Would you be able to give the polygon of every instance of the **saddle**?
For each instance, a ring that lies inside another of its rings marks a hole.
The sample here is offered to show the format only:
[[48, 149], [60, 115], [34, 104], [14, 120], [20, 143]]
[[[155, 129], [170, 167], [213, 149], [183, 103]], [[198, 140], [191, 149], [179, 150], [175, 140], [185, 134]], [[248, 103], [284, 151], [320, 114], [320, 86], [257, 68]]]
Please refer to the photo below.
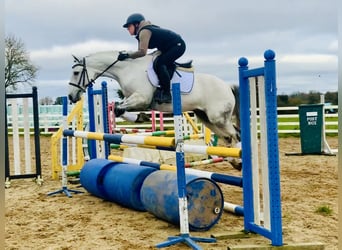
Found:
[[188, 68], [187, 69], [194, 67], [192, 65], [192, 60], [189, 61], [184, 63], [179, 63], [177, 62], [173, 63], [177, 66], [176, 67]]
[[[172, 78], [174, 73], [178, 71], [175, 70], [179, 69], [183, 71], [191, 72], [195, 71], [193, 70], [192, 61], [193, 60], [190, 60], [190, 61], [182, 63], [176, 62], [173, 63], [172, 67], [170, 67], [169, 66], [168, 71], [170, 78], [171, 80]], [[158, 57], [156, 57], [153, 61], [153, 68], [156, 73], [156, 64], [158, 60]]]
[[[184, 63], [174, 62], [174, 63], [170, 69], [168, 69], [171, 80], [171, 83], [176, 82], [180, 83], [181, 91], [184, 94], [189, 94], [191, 91], [193, 86], [194, 80], [194, 69], [192, 64], [192, 60], [189, 61]], [[159, 80], [155, 69], [156, 61], [158, 60], [158, 56], [161, 52], [157, 50], [150, 55], [152, 55], [152, 59], [150, 64], [148, 65], [147, 74], [149, 80], [152, 85], [158, 88], [159, 86]]]

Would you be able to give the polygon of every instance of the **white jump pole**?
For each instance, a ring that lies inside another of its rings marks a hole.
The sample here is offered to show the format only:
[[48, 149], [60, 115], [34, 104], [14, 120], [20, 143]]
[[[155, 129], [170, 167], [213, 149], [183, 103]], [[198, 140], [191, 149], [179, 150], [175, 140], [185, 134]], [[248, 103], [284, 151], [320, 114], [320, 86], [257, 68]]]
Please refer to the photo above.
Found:
[[[328, 143], [326, 138], [325, 117], [325, 110], [323, 105], [322, 120], [323, 118], [322, 125], [322, 132], [321, 139], [322, 137], [321, 147], [322, 151], [328, 154], [332, 154], [336, 153], [330, 147]], [[325, 97], [322, 93], [322, 95], [320, 95], [320, 103], [324, 105], [325, 105]]]
[[25, 173], [30, 173], [32, 172], [31, 163], [31, 152], [30, 133], [29, 115], [28, 104], [28, 98], [23, 98], [23, 111], [22, 109], [23, 114], [24, 134], [25, 155]]
[[20, 170], [20, 143], [19, 138], [18, 111], [17, 99], [10, 99], [8, 100], [11, 105], [12, 113], [12, 124], [13, 144], [13, 152], [14, 158], [13, 156], [14, 164], [14, 174], [16, 175], [20, 175], [21, 171]]

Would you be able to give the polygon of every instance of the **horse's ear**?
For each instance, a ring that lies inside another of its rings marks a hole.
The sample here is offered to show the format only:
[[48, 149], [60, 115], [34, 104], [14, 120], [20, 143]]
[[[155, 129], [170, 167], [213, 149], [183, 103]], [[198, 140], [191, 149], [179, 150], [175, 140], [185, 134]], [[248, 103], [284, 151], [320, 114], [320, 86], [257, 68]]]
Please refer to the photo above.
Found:
[[74, 55], [72, 55], [74, 59], [75, 64], [76, 63], [80, 63], [80, 60]]

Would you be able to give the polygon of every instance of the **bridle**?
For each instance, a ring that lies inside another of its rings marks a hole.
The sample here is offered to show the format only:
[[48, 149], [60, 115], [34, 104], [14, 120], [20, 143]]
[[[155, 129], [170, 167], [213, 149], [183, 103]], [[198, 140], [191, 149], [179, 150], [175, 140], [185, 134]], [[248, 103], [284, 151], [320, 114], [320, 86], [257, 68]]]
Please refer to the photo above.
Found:
[[77, 59], [77, 63], [72, 66], [72, 70], [73, 69], [76, 67], [81, 66], [82, 68], [81, 74], [80, 76], [77, 84], [70, 82], [69, 81], [69, 85], [73, 86], [79, 89], [83, 92], [85, 92], [86, 84], [87, 83], [91, 83], [95, 80], [90, 80], [89, 77], [88, 72], [86, 66], [86, 61], [84, 57], [81, 62], [79, 59], [78, 61], [78, 59], [74, 57], [76, 61], [76, 59]]
[[93, 84], [97, 78], [101, 77], [104, 73], [119, 61], [120, 60], [117, 60], [112, 63], [93, 79], [89, 79], [89, 77], [86, 65], [86, 59], [84, 58], [81, 60], [80, 60], [74, 56], [73, 56], [76, 62], [72, 67], [73, 70], [76, 67], [81, 66], [82, 68], [81, 74], [80, 76], [77, 84], [70, 82], [69, 81], [69, 85], [73, 86], [79, 89], [83, 92], [87, 91], [86, 90], [86, 87], [91, 83]]

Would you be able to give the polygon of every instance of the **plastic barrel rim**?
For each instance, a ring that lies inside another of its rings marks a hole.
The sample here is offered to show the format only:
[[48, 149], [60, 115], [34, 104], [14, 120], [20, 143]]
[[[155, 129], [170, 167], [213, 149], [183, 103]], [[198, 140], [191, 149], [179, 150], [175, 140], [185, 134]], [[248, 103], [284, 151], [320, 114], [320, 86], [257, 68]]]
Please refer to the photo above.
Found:
[[157, 169], [149, 167], [141, 166], [133, 164], [119, 163], [107, 171], [103, 179], [103, 184], [105, 193], [108, 200], [119, 204], [124, 206], [130, 208], [140, 211], [146, 211], [144, 206], [141, 201], [140, 193], [141, 187], [146, 177]]
[[[189, 225], [189, 229], [193, 231], [203, 231], [208, 230], [218, 222], [222, 214], [224, 202], [222, 192], [219, 186], [213, 181], [207, 178], [199, 177], [192, 175], [186, 175], [186, 186], [188, 205]], [[146, 177], [141, 189], [141, 200], [147, 210], [157, 217], [172, 223], [179, 225], [178, 189], [176, 172], [171, 171], [157, 171]]]
[[90, 193], [96, 196], [104, 199], [108, 199], [103, 186], [103, 179], [109, 169], [113, 167], [116, 163], [115, 162], [104, 159], [92, 159], [87, 162], [86, 162], [81, 170], [80, 175], [80, 182], [83, 187], [84, 188]]

